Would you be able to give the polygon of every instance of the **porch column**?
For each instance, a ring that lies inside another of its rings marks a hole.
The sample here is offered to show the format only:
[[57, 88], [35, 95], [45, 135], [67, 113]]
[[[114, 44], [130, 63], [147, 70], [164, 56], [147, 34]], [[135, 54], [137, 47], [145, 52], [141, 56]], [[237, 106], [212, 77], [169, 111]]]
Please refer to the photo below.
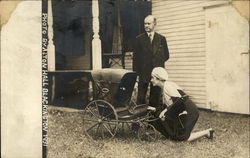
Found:
[[52, 0], [48, 0], [48, 51], [47, 49], [48, 55], [48, 70], [51, 71], [55, 71], [55, 48], [53, 40], [53, 23], [52, 6]]
[[92, 7], [93, 23], [93, 34], [94, 32], [92, 43], [92, 69], [101, 69], [102, 67], [102, 60], [101, 45], [101, 41], [99, 37], [99, 7], [98, 0], [92, 0]]

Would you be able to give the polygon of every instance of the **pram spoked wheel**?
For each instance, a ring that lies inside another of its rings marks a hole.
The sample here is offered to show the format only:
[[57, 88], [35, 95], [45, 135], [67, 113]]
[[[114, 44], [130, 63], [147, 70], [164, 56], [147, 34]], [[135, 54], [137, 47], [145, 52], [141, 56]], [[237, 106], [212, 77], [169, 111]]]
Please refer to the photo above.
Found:
[[138, 131], [138, 137], [140, 141], [155, 141], [157, 138], [157, 132], [155, 128], [151, 124], [145, 123], [140, 123], [140, 127]]
[[116, 112], [114, 108], [111, 104], [106, 101], [102, 100], [94, 100], [87, 105], [84, 111], [83, 117], [84, 129], [86, 135], [93, 139], [103, 139], [110, 138], [114, 137], [117, 131], [118, 123], [118, 117]]

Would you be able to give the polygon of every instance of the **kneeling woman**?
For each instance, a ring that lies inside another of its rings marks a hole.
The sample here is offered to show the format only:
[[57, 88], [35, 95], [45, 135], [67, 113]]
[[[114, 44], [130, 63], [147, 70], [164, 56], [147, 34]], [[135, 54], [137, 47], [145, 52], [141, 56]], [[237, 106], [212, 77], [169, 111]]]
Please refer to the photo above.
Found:
[[[186, 95], [182, 89], [176, 84], [172, 82], [168, 81], [168, 73], [164, 68], [160, 67], [153, 68], [151, 81], [153, 85], [162, 88], [163, 104], [156, 107], [149, 106], [148, 109], [155, 111], [155, 116], [161, 118], [151, 123], [161, 134], [162, 134], [167, 138], [180, 141], [192, 141], [199, 138], [206, 136], [208, 138], [213, 138], [213, 132], [214, 132], [211, 128], [206, 130], [194, 133], [191, 133], [194, 126], [198, 119], [199, 115], [198, 111], [195, 104], [188, 98], [184, 97]], [[177, 99], [183, 98], [181, 102]]]

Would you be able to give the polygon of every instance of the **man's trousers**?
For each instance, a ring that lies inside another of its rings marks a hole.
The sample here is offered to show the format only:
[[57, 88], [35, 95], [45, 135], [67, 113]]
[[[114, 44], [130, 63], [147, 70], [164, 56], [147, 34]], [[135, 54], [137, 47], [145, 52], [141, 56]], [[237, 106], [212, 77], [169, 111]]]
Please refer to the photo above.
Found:
[[137, 104], [145, 104], [146, 102], [146, 96], [148, 89], [149, 84], [150, 86], [149, 102], [149, 106], [151, 106], [155, 107], [159, 105], [160, 103], [161, 91], [160, 87], [154, 86], [153, 87], [152, 83], [148, 82], [143, 82], [143, 83], [139, 81], [138, 85], [138, 89]]

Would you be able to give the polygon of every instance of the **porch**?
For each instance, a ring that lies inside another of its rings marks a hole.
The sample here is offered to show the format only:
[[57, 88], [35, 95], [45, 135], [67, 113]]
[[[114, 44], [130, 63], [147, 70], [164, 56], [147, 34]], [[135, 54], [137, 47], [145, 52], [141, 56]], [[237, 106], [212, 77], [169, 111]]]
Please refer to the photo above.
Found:
[[94, 69], [109, 68], [118, 68], [132, 70], [132, 58], [133, 44], [136, 36], [144, 31], [143, 21], [145, 16], [151, 13], [151, 2], [142, 0], [128, 1], [122, 1], [103, 0], [99, 1], [48, 1], [48, 36], [49, 40], [48, 53], [48, 68], [50, 79], [50, 95], [51, 104], [69, 107], [79, 108], [87, 104], [89, 96], [90, 74], [90, 70]]

